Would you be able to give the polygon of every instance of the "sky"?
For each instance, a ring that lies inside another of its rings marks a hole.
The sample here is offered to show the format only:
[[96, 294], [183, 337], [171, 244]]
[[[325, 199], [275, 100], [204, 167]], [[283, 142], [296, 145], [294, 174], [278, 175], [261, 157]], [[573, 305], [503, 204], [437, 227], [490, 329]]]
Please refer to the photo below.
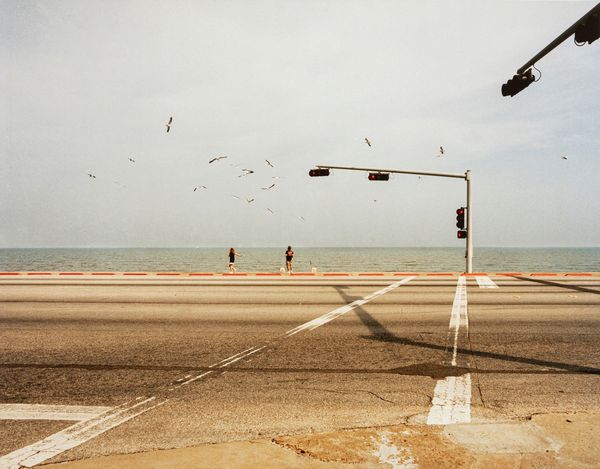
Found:
[[[363, 172], [333, 171], [331, 177], [309, 178], [308, 170], [318, 164], [454, 173], [472, 172], [474, 246], [600, 246], [600, 41], [578, 48], [570, 38], [537, 63], [543, 77], [513, 98], [501, 96], [500, 87], [515, 71], [596, 4], [588, 1], [447, 1], [263, 0], [251, 1], [36, 1], [0, 0], [0, 240], [0, 248], [38, 247], [377, 246], [464, 246], [456, 237], [455, 210], [466, 203], [466, 183], [458, 179], [393, 174], [388, 182], [371, 182]], [[167, 134], [165, 124], [171, 115], [174, 123]], [[244, 168], [255, 172], [241, 178]], [[217, 155], [228, 157], [209, 164]]]

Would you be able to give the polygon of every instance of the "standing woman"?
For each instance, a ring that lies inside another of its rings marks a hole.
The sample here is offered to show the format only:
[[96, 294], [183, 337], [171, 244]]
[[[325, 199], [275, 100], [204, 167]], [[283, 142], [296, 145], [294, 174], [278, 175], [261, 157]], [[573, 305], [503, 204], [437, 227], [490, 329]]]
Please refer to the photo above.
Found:
[[285, 253], [286, 261], [286, 265], [288, 273], [291, 274], [292, 272], [292, 262], [294, 254], [293, 250], [292, 249], [289, 245]]
[[234, 248], [230, 248], [229, 253], [229, 269], [230, 273], [234, 273], [236, 271], [234, 263], [235, 263], [235, 259], [236, 255], [241, 257], [241, 254], [237, 253]]

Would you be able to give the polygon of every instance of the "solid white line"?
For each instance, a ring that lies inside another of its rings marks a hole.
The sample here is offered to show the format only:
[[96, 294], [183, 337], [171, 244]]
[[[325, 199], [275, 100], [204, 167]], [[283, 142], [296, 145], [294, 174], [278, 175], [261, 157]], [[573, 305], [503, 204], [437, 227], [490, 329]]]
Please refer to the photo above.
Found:
[[30, 467], [43, 462], [67, 450], [75, 447], [145, 412], [164, 404], [168, 400], [156, 401], [156, 397], [151, 397], [140, 402], [128, 405], [124, 404], [88, 420], [73, 425], [42, 440], [12, 452], [0, 457], [0, 467], [9, 468]]
[[486, 276], [475, 276], [475, 278], [480, 288], [487, 289], [494, 288], [498, 288], [498, 285], [494, 282], [492, 281], [490, 277]]
[[469, 423], [471, 419], [470, 407], [471, 401], [471, 381], [470, 372], [464, 375], [456, 377], [452, 376], [437, 381], [432, 401], [432, 405], [427, 420], [427, 425], [444, 425], [458, 423]]
[[412, 276], [394, 283], [363, 298], [343, 306], [321, 316], [294, 328], [286, 332], [284, 336], [289, 337], [305, 330], [312, 330], [323, 325], [352, 310], [382, 295], [399, 286], [407, 283], [416, 277]]
[[[471, 416], [470, 410], [471, 398], [471, 382], [470, 373], [457, 377], [451, 376], [437, 381], [434, 391], [431, 408], [428, 415], [427, 424], [432, 425], [438, 425], [454, 423], [469, 423]], [[457, 354], [459, 333], [461, 324], [468, 331], [468, 317], [466, 279], [462, 275], [458, 280], [450, 318], [449, 330], [454, 332], [452, 358], [452, 366], [457, 366]]]
[[0, 404], [0, 420], [52, 420], [75, 421], [87, 420], [111, 409], [110, 407], [92, 406], [49, 405], [39, 404]]

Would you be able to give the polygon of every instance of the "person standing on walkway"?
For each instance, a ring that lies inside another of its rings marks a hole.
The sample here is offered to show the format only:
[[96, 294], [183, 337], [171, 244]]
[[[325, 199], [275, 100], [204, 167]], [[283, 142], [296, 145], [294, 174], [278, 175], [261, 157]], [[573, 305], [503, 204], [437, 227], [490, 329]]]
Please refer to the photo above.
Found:
[[237, 253], [234, 248], [230, 248], [229, 253], [229, 271], [230, 273], [234, 273], [236, 271], [235, 266], [235, 259], [236, 255], [241, 257], [241, 254]]
[[288, 247], [285, 253], [286, 261], [286, 267], [289, 275], [292, 273], [292, 264], [294, 253], [290, 245]]

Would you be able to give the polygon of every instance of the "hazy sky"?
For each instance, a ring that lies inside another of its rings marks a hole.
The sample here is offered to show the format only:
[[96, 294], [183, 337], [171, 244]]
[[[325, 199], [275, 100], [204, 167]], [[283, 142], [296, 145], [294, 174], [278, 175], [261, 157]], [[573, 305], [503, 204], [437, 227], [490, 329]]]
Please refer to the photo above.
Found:
[[[467, 201], [462, 180], [393, 175], [388, 182], [368, 182], [366, 174], [336, 171], [330, 178], [308, 178], [308, 170], [315, 164], [348, 165], [473, 174], [474, 244], [481, 246], [600, 246], [600, 41], [578, 48], [570, 38], [538, 63], [543, 78], [513, 98], [501, 97], [500, 86], [523, 64], [592, 7], [597, 2], [453, 1], [139, 1], [0, 1], [0, 247], [174, 246], [464, 246], [456, 237], [455, 209]], [[208, 160], [221, 154], [229, 158], [208, 165]], [[175, 121], [167, 134], [165, 124], [170, 115]], [[243, 167], [256, 172], [240, 179]], [[446, 149], [443, 158], [436, 157], [440, 144]], [[269, 192], [259, 189], [276, 183]]]

